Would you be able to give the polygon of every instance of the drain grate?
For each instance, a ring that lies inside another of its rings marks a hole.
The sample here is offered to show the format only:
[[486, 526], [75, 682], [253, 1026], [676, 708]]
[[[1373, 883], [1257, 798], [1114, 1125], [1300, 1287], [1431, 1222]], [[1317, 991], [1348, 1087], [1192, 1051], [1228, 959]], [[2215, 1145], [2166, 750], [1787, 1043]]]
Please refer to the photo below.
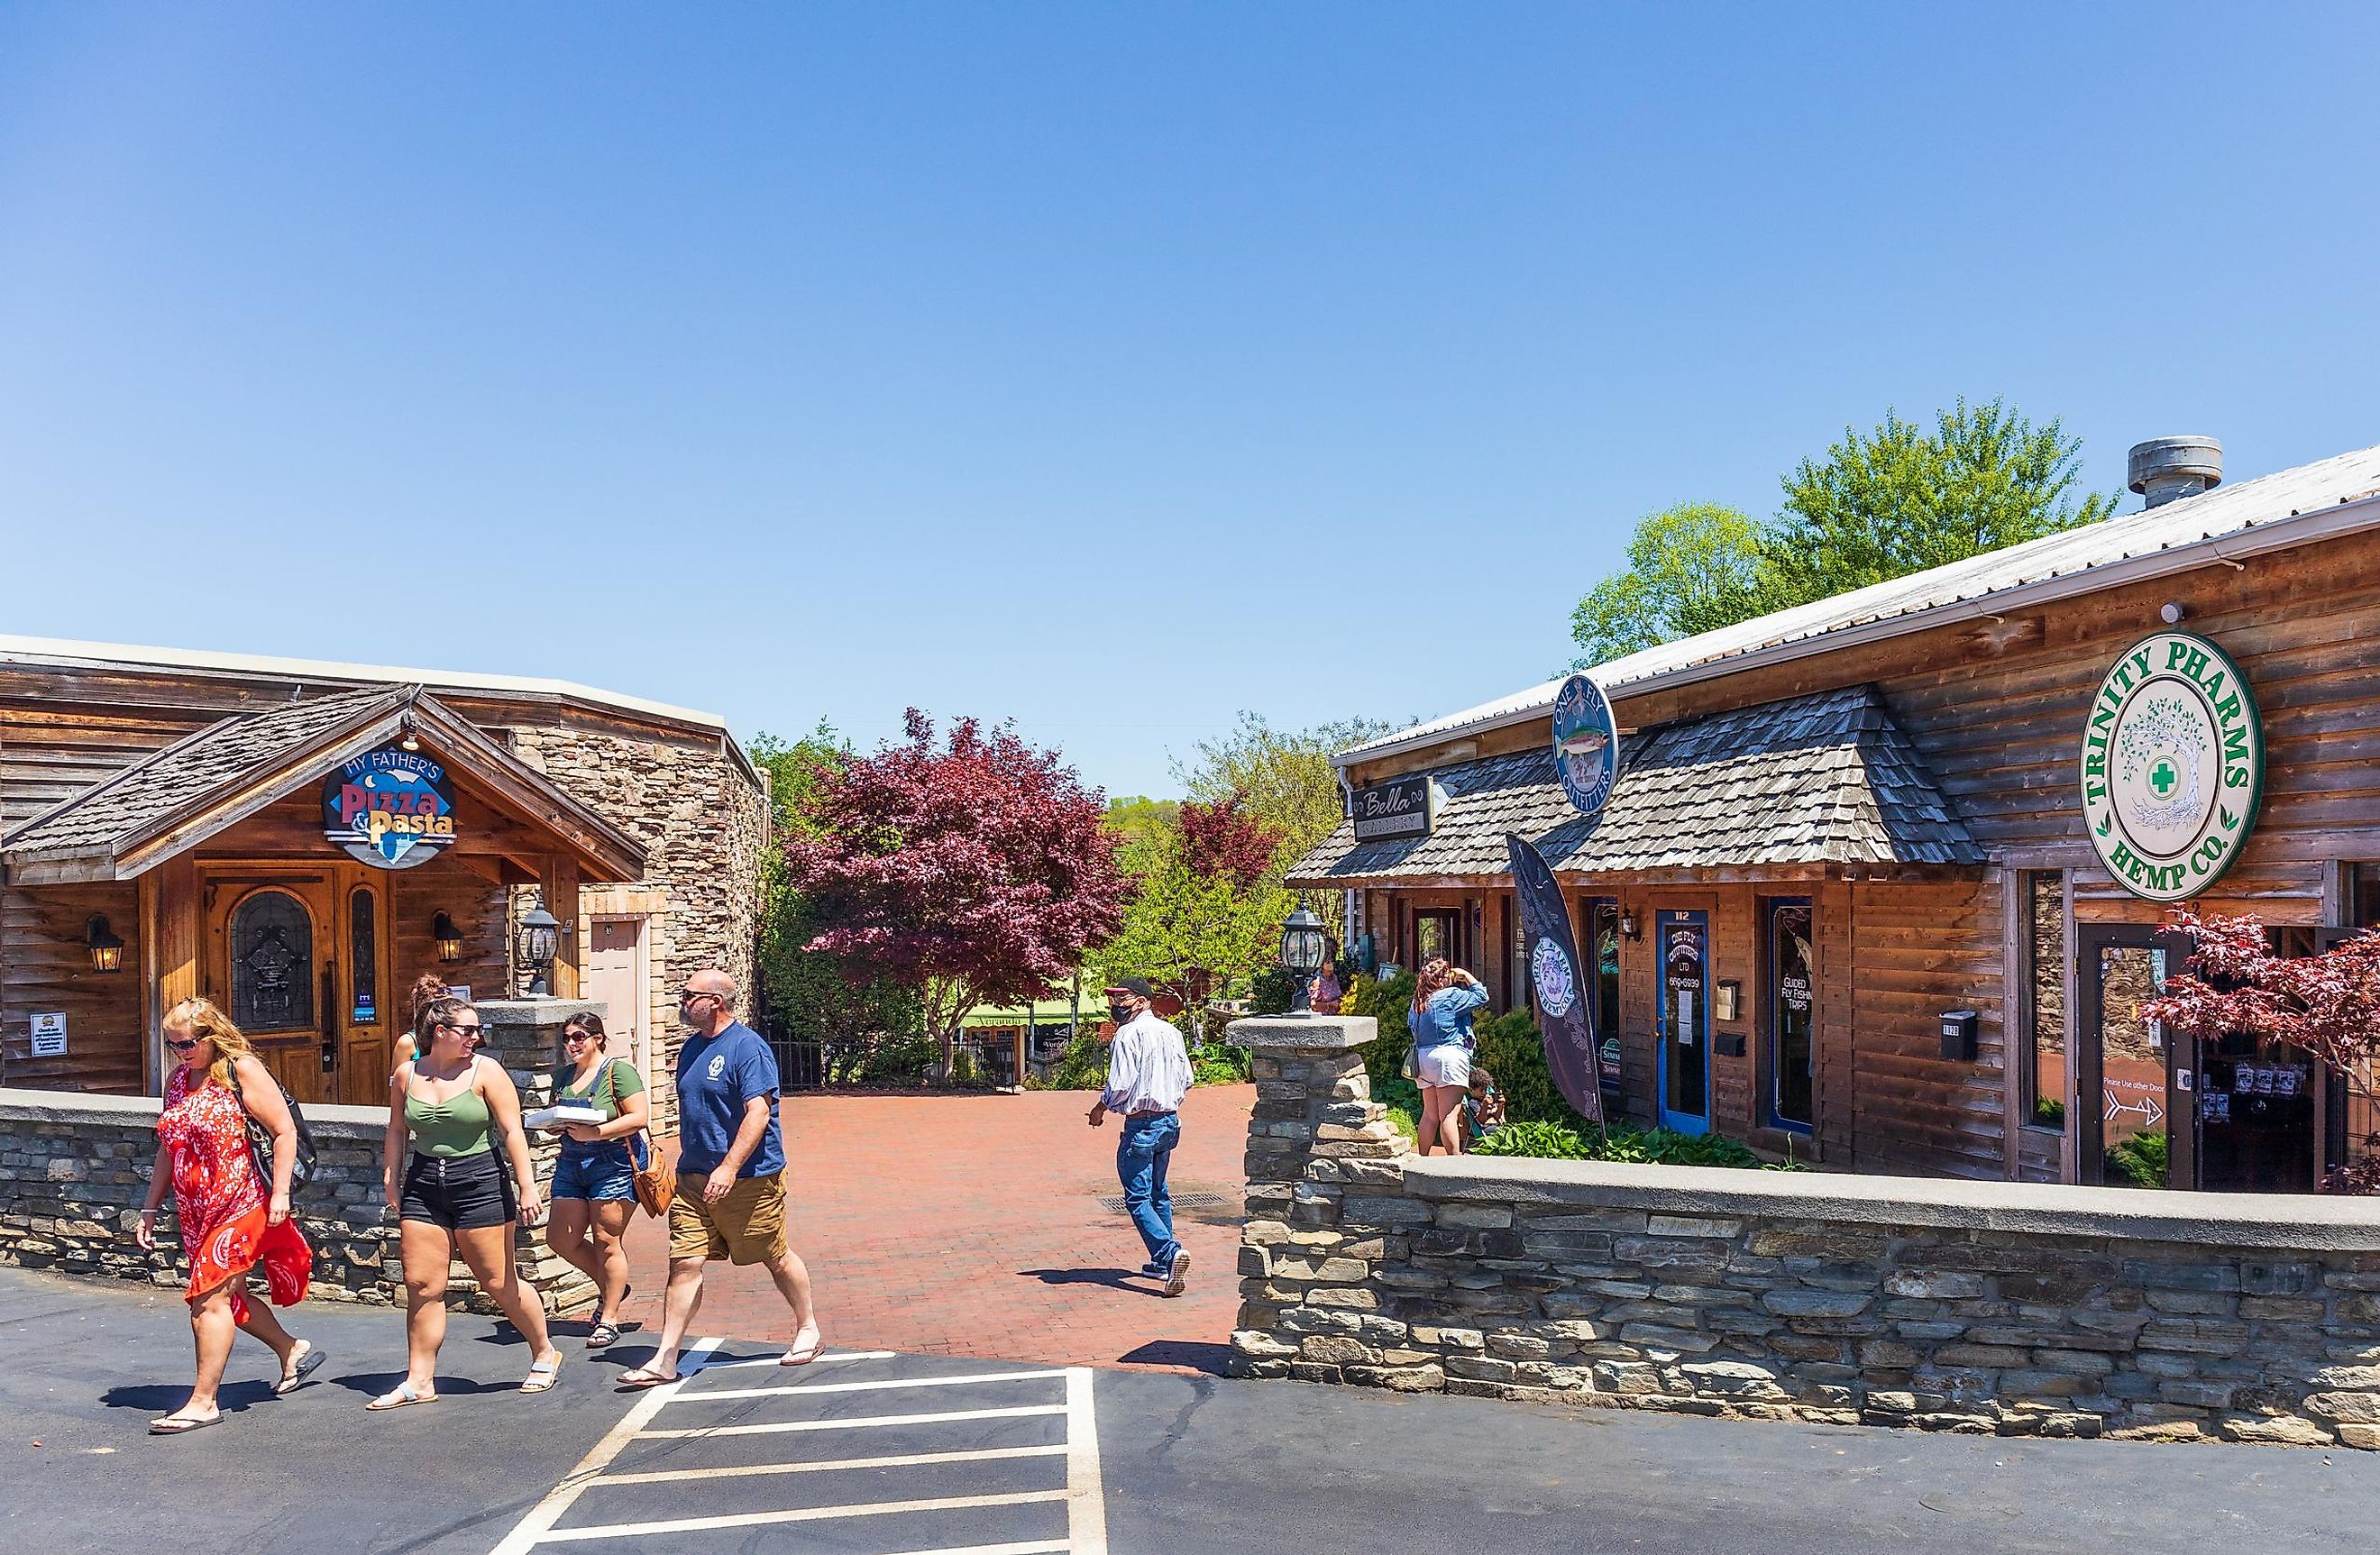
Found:
[[[1189, 1191], [1172, 1194], [1172, 1201], [1176, 1209], [1237, 1209], [1239, 1206], [1232, 1197], [1220, 1193], [1202, 1191]], [[1123, 1195], [1101, 1196], [1098, 1201], [1111, 1211], [1123, 1214], [1127, 1207]]]

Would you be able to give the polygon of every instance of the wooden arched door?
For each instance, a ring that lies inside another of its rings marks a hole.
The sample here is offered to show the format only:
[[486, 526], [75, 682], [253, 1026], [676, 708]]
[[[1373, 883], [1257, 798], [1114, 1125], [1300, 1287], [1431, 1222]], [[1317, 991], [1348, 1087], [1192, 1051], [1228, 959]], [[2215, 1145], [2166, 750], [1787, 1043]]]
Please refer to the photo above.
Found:
[[388, 915], [384, 882], [358, 866], [300, 871], [230, 867], [205, 869], [202, 887], [207, 929], [201, 988], [248, 1036], [265, 1063], [298, 1101], [379, 1104], [384, 1100], [395, 1019], [388, 989]]

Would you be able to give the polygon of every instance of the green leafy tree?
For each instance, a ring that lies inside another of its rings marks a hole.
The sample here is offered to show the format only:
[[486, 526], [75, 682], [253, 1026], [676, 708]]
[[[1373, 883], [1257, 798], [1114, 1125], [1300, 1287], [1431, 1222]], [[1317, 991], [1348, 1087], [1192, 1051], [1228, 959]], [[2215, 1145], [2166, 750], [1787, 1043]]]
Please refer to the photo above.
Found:
[[[1330, 758], [1339, 751], [1391, 731], [1394, 724], [1360, 717], [1319, 724], [1302, 731], [1277, 730], [1258, 713], [1243, 711], [1229, 735], [1197, 743], [1192, 763], [1175, 762], [1174, 772], [1193, 799], [1213, 804], [1234, 804], [1281, 839], [1269, 880], [1277, 883], [1289, 867], [1330, 834], [1344, 818], [1344, 798]], [[1343, 941], [1342, 904], [1337, 893], [1325, 892], [1308, 899], [1334, 938]], [[1281, 917], [1273, 925], [1276, 945]]]
[[1766, 608], [1783, 608], [1914, 573], [2103, 519], [2116, 510], [2113, 495], [2079, 492], [2082, 442], [2055, 419], [2038, 427], [1998, 400], [1972, 407], [1961, 398], [1951, 410], [1938, 412], [1931, 432], [1891, 413], [1867, 435], [1849, 428], [1822, 462], [1805, 458], [1784, 479], [1784, 509], [1765, 531], [1762, 545]]
[[1109, 828], [1128, 838], [1163, 830], [1174, 824], [1179, 813], [1179, 801], [1156, 799], [1144, 796], [1110, 797], [1104, 819]]
[[[922, 1075], [932, 1062], [935, 1048], [925, 1028], [922, 1007], [914, 990], [884, 980], [858, 978], [845, 958], [806, 948], [823, 927], [813, 904], [790, 885], [782, 851], [771, 847], [763, 853], [759, 1001], [771, 1032], [793, 1041], [820, 1043], [832, 1078], [848, 1081]], [[772, 832], [779, 838], [815, 836], [819, 831], [813, 808], [823, 774], [839, 770], [851, 758], [850, 747], [823, 721], [811, 733], [793, 741], [760, 732], [747, 746], [747, 754], [769, 779]]]
[[1762, 557], [1759, 528], [1753, 519], [1736, 509], [1712, 503], [1684, 503], [1641, 519], [1627, 549], [1628, 568], [1600, 580], [1580, 601], [1573, 613], [1572, 633], [1582, 650], [1577, 667], [1590, 667], [1674, 638], [1729, 625], [1759, 613]]
[[1120, 929], [1093, 957], [1099, 975], [1106, 981], [1135, 976], [1147, 978], [1154, 989], [1180, 1000], [1190, 1016], [1192, 1039], [1203, 1041], [1206, 1035], [1205, 1002], [1224, 996], [1276, 954], [1281, 923], [1294, 908], [1294, 899], [1273, 880], [1262, 879], [1242, 885], [1221, 870], [1203, 872], [1194, 868], [1177, 828], [1128, 842], [1121, 859], [1135, 885]]
[[2037, 426], [1997, 399], [1977, 407], [1961, 399], [1928, 429], [1891, 413], [1870, 433], [1849, 428], [1821, 461], [1805, 458], [1783, 478], [1782, 510], [1756, 530], [1742, 514], [1712, 504], [1686, 504], [1647, 516], [1630, 542], [1627, 567], [1598, 581], [1573, 610], [1572, 631], [1582, 669], [1656, 645], [2104, 519], [2116, 510], [2113, 495], [2079, 492], [2082, 443], [2055, 419]]

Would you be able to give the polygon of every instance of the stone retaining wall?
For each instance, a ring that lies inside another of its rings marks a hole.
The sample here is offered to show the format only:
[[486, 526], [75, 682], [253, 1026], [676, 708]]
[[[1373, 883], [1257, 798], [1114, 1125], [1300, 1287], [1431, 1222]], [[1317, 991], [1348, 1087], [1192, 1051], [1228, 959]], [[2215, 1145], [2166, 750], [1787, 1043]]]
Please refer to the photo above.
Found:
[[2228, 1440], [2380, 1448], [2380, 1200], [2220, 1195], [1411, 1155], [1370, 1098], [1357, 1046], [1372, 1037], [1369, 1020], [1283, 1018], [1237, 1022], [1229, 1034], [1257, 1055], [1235, 1367], [1243, 1375], [1693, 1413], [2004, 1434]]
[[[0, 1088], [0, 1263], [135, 1280], [178, 1291], [187, 1283], [171, 1198], [159, 1220], [156, 1248], [141, 1250], [134, 1235], [155, 1158], [157, 1099]], [[309, 1104], [303, 1110], [318, 1155], [315, 1179], [292, 1206], [314, 1254], [313, 1296], [402, 1306], [403, 1282], [395, 1223], [381, 1193], [386, 1109]], [[485, 1052], [505, 1065], [520, 1090], [525, 1112], [548, 1103], [561, 1024], [573, 1011], [603, 1005], [563, 1001], [486, 1001], [476, 1004], [490, 1033]], [[524, 1227], [516, 1248], [520, 1267], [551, 1314], [569, 1314], [591, 1308], [595, 1293], [589, 1281], [544, 1248], [542, 1229]], [[449, 1305], [493, 1311], [459, 1260], [452, 1269]], [[532, 1132], [531, 1151], [540, 1186], [551, 1184], [559, 1136]]]

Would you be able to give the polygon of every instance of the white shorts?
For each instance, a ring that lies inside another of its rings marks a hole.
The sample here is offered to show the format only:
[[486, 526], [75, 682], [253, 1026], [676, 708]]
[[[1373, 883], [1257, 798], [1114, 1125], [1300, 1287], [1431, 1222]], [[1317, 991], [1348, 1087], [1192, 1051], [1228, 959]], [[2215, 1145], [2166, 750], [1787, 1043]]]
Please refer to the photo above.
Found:
[[1416, 1060], [1419, 1084], [1426, 1087], [1467, 1087], [1472, 1066], [1472, 1052], [1460, 1042], [1449, 1042], [1417, 1050]]

